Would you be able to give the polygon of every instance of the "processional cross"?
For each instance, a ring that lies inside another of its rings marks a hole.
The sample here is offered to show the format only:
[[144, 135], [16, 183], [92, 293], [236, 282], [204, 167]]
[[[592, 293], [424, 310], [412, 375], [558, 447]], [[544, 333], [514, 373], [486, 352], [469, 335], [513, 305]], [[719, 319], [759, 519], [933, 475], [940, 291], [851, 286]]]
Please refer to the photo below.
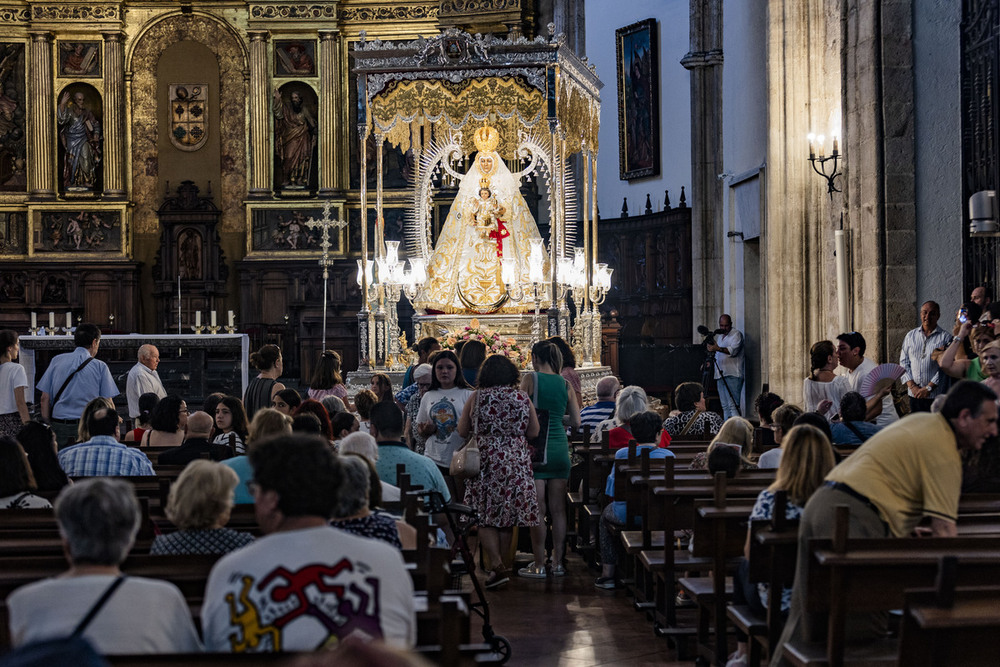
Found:
[[322, 219], [317, 220], [311, 217], [303, 224], [311, 230], [321, 228], [321, 240], [320, 245], [322, 253], [319, 263], [323, 268], [323, 312], [322, 335], [322, 350], [326, 349], [327, 309], [328, 267], [332, 263], [328, 253], [331, 246], [330, 237], [330, 227], [340, 230], [347, 226], [347, 221], [330, 217], [331, 209], [331, 201], [325, 200]]

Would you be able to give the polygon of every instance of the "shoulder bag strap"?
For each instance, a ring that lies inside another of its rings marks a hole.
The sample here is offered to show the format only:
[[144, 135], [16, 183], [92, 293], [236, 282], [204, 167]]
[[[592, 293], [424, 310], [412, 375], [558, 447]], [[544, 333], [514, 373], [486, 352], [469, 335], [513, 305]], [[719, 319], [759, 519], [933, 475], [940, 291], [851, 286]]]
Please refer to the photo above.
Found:
[[474, 402], [472, 408], [472, 437], [476, 437], [478, 434], [478, 410], [479, 394], [479, 390], [475, 390], [475, 394]]
[[861, 433], [859, 429], [850, 422], [843, 422], [843, 424], [857, 436], [863, 444], [869, 437]]
[[76, 374], [89, 364], [90, 362], [94, 360], [94, 357], [89, 357], [68, 376], [54, 397], [50, 405], [50, 411], [54, 407], [69, 384]]
[[539, 378], [539, 374], [536, 370], [533, 374], [534, 375], [533, 380], [534, 387], [533, 390], [533, 403], [536, 408], [538, 408], [538, 392]]
[[698, 417], [700, 413], [696, 410], [692, 417], [690, 419], [680, 433], [678, 437], [686, 435], [691, 428]]
[[113, 581], [76, 627], [70, 636], [75, 637], [81, 635], [96, 615], [126, 578], [124, 575], [120, 575]]

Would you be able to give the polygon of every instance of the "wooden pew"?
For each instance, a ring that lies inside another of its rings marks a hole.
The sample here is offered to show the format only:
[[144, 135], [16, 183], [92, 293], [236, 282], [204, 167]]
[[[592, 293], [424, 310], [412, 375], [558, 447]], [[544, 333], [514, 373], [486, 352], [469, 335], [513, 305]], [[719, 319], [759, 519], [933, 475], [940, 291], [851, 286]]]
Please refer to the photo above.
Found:
[[937, 665], [990, 666], [996, 665], [998, 660], [998, 648], [997, 638], [1000, 634], [1000, 586], [956, 588], [958, 561], [952, 557], [943, 557], [940, 562], [935, 589], [910, 591], [905, 594], [906, 602], [901, 626], [898, 665], [909, 667], [933, 667]]
[[874, 664], [895, 664], [897, 642], [869, 644], [859, 647], [844, 645], [847, 611], [864, 613], [890, 610], [904, 607], [906, 589], [925, 588], [934, 583], [941, 557], [954, 556], [959, 563], [957, 582], [959, 586], [991, 586], [1000, 584], [1000, 537], [912, 538], [848, 539], [848, 511], [846, 505], [837, 508], [837, 522], [834, 539], [810, 539], [807, 612], [829, 614], [826, 640], [822, 642], [795, 641], [784, 644], [782, 658], [794, 665], [829, 665], [836, 667], [861, 658]]

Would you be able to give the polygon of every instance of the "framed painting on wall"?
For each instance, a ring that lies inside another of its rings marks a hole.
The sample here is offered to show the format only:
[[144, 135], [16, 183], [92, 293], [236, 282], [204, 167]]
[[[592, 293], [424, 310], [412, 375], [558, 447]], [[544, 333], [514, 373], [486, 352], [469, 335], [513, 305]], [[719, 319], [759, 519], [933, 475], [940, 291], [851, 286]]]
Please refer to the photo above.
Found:
[[655, 19], [647, 19], [616, 30], [616, 50], [618, 97], [620, 180], [629, 180], [657, 176], [660, 172], [660, 155], [658, 71], [658, 51]]

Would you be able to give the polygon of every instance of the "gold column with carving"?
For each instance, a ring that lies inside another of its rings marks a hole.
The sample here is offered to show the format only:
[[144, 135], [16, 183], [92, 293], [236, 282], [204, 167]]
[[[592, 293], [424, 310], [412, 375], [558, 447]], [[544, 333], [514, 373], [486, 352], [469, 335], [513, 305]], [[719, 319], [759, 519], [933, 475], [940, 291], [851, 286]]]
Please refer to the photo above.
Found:
[[337, 120], [340, 109], [340, 94], [339, 30], [319, 30], [320, 44], [319, 59], [320, 69], [319, 148], [319, 197], [328, 197], [337, 185], [336, 158], [338, 147]]
[[104, 42], [104, 64], [103, 75], [104, 91], [103, 114], [104, 149], [103, 161], [104, 165], [104, 197], [120, 199], [125, 197], [124, 176], [125, 161], [124, 156], [125, 129], [124, 120], [125, 101], [124, 84], [123, 37], [119, 31], [101, 31]]
[[54, 199], [56, 195], [55, 169], [56, 159], [52, 141], [54, 133], [55, 113], [53, 98], [53, 89], [51, 53], [53, 34], [47, 31], [29, 32], [31, 40], [28, 66], [28, 110], [27, 119], [28, 143], [27, 148], [29, 197], [33, 199]]
[[271, 165], [272, 154], [269, 132], [271, 110], [268, 71], [268, 46], [269, 32], [265, 30], [250, 30], [248, 34], [250, 41], [250, 78], [249, 95], [250, 131], [250, 173], [248, 198], [268, 198], [271, 193], [270, 181], [272, 172]]

